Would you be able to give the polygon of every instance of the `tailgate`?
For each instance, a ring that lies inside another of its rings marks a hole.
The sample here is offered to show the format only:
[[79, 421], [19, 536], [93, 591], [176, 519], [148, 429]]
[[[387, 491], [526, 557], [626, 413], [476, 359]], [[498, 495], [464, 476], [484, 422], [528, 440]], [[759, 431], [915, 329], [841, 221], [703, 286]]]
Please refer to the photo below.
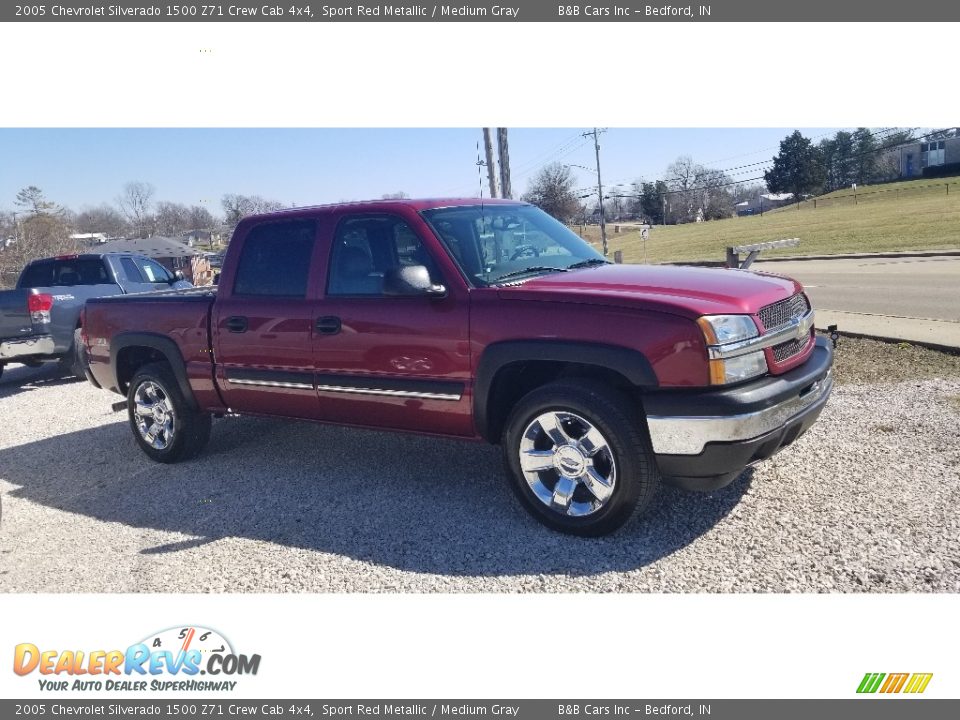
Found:
[[28, 296], [35, 291], [28, 289], [14, 289], [16, 290], [0, 291], [0, 339], [4, 339], [28, 336], [33, 333], [33, 326], [28, 308]]

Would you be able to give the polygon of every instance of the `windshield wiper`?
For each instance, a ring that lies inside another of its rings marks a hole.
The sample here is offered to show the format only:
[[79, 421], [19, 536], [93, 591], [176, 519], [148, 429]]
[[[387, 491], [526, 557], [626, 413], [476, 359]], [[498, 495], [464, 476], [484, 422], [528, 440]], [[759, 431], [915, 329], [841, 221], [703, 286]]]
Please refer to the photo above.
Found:
[[568, 270], [584, 268], [596, 265], [604, 264], [612, 264], [608, 260], [597, 258], [593, 258], [573, 263], [567, 267]]
[[532, 266], [530, 267], [510, 272], [498, 277], [491, 282], [498, 283], [510, 278], [518, 277], [529, 273], [542, 272], [568, 272], [567, 268], [547, 266]]

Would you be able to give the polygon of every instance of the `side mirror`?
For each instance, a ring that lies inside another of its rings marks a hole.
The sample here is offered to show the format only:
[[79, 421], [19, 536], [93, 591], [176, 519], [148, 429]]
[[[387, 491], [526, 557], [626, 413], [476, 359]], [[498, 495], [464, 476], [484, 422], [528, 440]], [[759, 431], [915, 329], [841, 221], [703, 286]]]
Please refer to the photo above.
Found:
[[213, 276], [212, 283], [214, 286], [219, 285], [220, 278], [221, 274], [220, 272], [216, 272]]
[[185, 276], [181, 270], [177, 270], [173, 273], [174, 281], [181, 281], [185, 280]]
[[427, 268], [421, 264], [394, 268], [386, 272], [383, 282], [383, 294], [390, 296], [427, 296], [442, 297], [446, 295], [446, 289], [443, 285], [434, 283]]

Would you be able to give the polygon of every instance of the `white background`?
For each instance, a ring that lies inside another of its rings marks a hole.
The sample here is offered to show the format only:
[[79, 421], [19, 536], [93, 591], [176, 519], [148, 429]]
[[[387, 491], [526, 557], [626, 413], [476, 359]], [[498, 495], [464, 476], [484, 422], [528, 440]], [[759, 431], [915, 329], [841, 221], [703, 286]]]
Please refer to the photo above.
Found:
[[[956, 26], [883, 24], [439, 24], [63, 24], [3, 26], [0, 59], [4, 72], [1, 126], [308, 126], [312, 127], [493, 126], [939, 126], [955, 124], [959, 106], [949, 80], [955, 69]], [[114, 649], [174, 624], [202, 624], [221, 630], [240, 652], [262, 654], [261, 674], [240, 684], [240, 696], [336, 697], [851, 697], [865, 672], [934, 672], [927, 697], [957, 697], [958, 596], [703, 596], [170, 596], [0, 596], [0, 668], [8, 668], [14, 644], [28, 641], [48, 649]], [[35, 695], [36, 682], [0, 669], [0, 697]], [[597, 85], [630, 79], [616, 99], [598, 101]]]

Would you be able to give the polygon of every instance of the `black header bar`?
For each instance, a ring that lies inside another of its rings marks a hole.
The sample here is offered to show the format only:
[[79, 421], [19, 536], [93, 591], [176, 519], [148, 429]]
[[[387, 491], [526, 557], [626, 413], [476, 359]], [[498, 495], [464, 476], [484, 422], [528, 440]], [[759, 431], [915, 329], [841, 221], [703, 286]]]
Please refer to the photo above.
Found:
[[906, 3], [895, 0], [806, 0], [802, 3], [771, 0], [709, 0], [687, 3], [682, 0], [671, 2], [564, 2], [543, 0], [506, 0], [502, 2], [404, 2], [392, 3], [292, 0], [267, 3], [250, 0], [230, 3], [212, 2], [104, 2], [77, 0], [46, 1], [0, 6], [0, 22], [373, 22], [607, 22], [611, 23], [694, 22], [952, 22], [960, 20], [960, 4], [933, 0], [912, 0]]

